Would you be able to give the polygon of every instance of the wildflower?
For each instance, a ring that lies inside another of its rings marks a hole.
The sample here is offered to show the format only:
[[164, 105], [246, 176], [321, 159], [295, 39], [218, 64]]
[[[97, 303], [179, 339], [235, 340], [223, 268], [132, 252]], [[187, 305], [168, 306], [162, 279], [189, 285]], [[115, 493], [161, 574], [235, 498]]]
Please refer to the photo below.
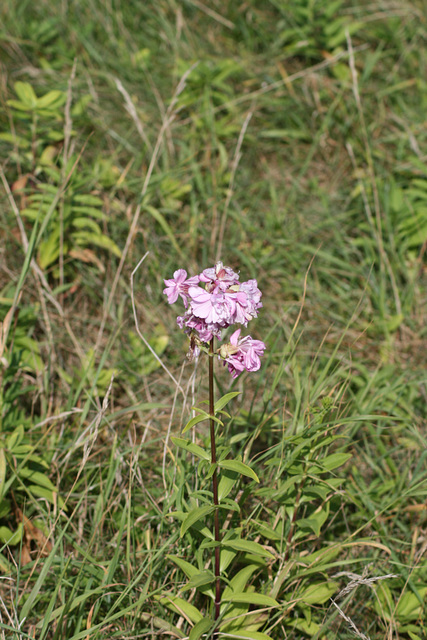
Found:
[[216, 263], [215, 267], [206, 269], [199, 276], [201, 282], [207, 283], [207, 289], [210, 290], [217, 288], [224, 291], [237, 284], [239, 280], [239, 275], [234, 272], [230, 267], [224, 267], [222, 262], [220, 261]]
[[187, 273], [185, 269], [180, 269], [176, 271], [175, 270], [173, 279], [164, 280], [166, 287], [162, 292], [167, 295], [169, 304], [176, 303], [179, 294], [184, 302], [186, 308], [188, 304], [188, 299], [187, 295], [189, 287], [198, 283], [200, 278], [197, 275], [187, 279]]
[[233, 324], [236, 307], [235, 296], [215, 289], [211, 292], [201, 288], [193, 286], [189, 289], [188, 293], [190, 298], [190, 304], [193, 314], [197, 317], [203, 319], [208, 323], [217, 323], [226, 326]]
[[[218, 261], [214, 267], [205, 269], [201, 274], [188, 278], [186, 270], [182, 269], [175, 271], [173, 278], [164, 280], [166, 287], [163, 292], [168, 297], [168, 301], [171, 305], [181, 296], [186, 309], [185, 313], [177, 318], [177, 324], [189, 336], [193, 347], [189, 349], [194, 357], [200, 352], [199, 344], [208, 343], [215, 337], [221, 340], [223, 330], [235, 324], [247, 326], [248, 322], [258, 316], [258, 310], [262, 307], [261, 298], [262, 294], [255, 279], [240, 283], [238, 274]], [[264, 354], [265, 344], [261, 341], [252, 339], [250, 335], [240, 339], [240, 328], [232, 334], [229, 343], [221, 345], [218, 353], [227, 365], [233, 377], [237, 377], [243, 370], [254, 371], [260, 369], [260, 356]]]
[[233, 378], [236, 378], [239, 374], [245, 370], [250, 371], [255, 371], [259, 370], [261, 363], [260, 358], [264, 353], [266, 346], [261, 340], [254, 340], [251, 336], [247, 336], [240, 338], [241, 329], [237, 329], [231, 336], [228, 345], [223, 345], [220, 347], [219, 354], [224, 360], [224, 366], [227, 362], [229, 371]]

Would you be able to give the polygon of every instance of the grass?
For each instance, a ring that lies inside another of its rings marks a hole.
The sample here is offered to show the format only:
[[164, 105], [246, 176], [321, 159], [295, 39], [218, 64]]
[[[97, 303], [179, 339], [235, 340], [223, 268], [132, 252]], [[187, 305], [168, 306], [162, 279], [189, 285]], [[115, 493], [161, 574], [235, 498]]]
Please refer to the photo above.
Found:
[[[231, 381], [226, 370], [216, 369], [218, 393], [240, 390], [224, 432], [234, 454], [252, 465], [262, 482], [241, 481], [237, 495], [241, 514], [228, 514], [228, 528], [267, 547], [275, 560], [256, 559], [246, 552], [231, 553], [228, 578], [249, 570], [247, 589], [276, 598], [280, 607], [251, 613], [241, 608], [247, 631], [292, 640], [350, 638], [421, 640], [426, 636], [426, 321], [427, 169], [425, 117], [426, 11], [423, 2], [281, 2], [111, 2], [96, 0], [32, 3], [24, 0], [1, 7], [0, 60], [4, 73], [0, 91], [0, 145], [3, 177], [0, 203], [1, 439], [0, 566], [0, 633], [3, 638], [67, 639], [188, 637], [198, 618], [191, 606], [210, 616], [202, 588], [179, 591], [187, 582], [185, 559], [203, 569], [209, 558], [196, 527], [180, 538], [178, 514], [200, 499], [203, 484], [190, 455], [172, 445], [196, 404], [207, 397], [207, 365], [184, 365], [186, 346], [162, 291], [164, 279], [181, 267], [194, 274], [220, 258], [247, 278], [257, 278], [265, 303], [253, 332], [268, 345], [261, 373]], [[163, 369], [136, 331], [132, 308], [131, 273], [138, 330], [167, 367]], [[192, 438], [202, 445], [208, 436], [201, 424]]]

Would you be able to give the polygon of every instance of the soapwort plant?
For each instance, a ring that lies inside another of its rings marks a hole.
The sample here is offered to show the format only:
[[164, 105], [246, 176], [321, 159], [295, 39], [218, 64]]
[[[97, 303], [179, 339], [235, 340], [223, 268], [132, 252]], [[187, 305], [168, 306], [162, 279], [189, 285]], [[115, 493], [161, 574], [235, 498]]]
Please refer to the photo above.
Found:
[[[210, 451], [184, 438], [173, 438], [174, 443], [200, 459], [199, 471], [205, 471], [206, 479], [212, 479], [212, 492], [197, 491], [198, 504], [187, 513], [176, 514], [181, 518], [181, 537], [191, 527], [196, 527], [205, 539], [200, 548], [214, 548], [213, 571], [199, 571], [178, 557], [170, 556], [191, 580], [183, 589], [199, 588], [213, 600], [213, 618], [204, 617], [199, 613], [193, 620], [195, 624], [190, 633], [190, 639], [195, 640], [208, 632], [217, 638], [220, 625], [222, 631], [233, 630], [229, 619], [241, 613], [242, 604], [255, 604], [265, 606], [276, 606], [276, 601], [269, 596], [245, 592], [244, 588], [250, 576], [242, 570], [224, 586], [225, 579], [224, 572], [233, 555], [226, 561], [227, 550], [252, 552], [265, 557], [271, 555], [261, 544], [240, 539], [232, 530], [221, 531], [220, 510], [239, 511], [238, 503], [228, 497], [239, 473], [258, 482], [258, 477], [250, 466], [237, 459], [230, 459], [230, 448], [218, 443], [216, 429], [223, 424], [219, 416], [226, 415], [224, 408], [238, 392], [227, 393], [215, 402], [214, 393], [214, 362], [219, 361], [228, 368], [233, 379], [245, 371], [253, 372], [259, 370], [266, 345], [260, 340], [253, 339], [250, 335], [241, 336], [242, 327], [246, 327], [251, 320], [256, 318], [261, 307], [261, 292], [255, 279], [240, 283], [239, 274], [219, 261], [214, 267], [206, 269], [198, 275], [188, 277], [185, 269], [178, 269], [171, 279], [166, 279], [164, 293], [172, 305], [181, 297], [185, 311], [177, 319], [177, 324], [188, 336], [190, 340], [188, 359], [195, 359], [206, 353], [209, 360], [209, 412], [195, 407], [196, 414], [183, 429], [183, 434], [204, 420], [208, 420], [210, 427]], [[178, 611], [188, 609], [188, 603], [176, 597], [174, 603]], [[203, 522], [211, 514], [213, 515], [213, 534]], [[227, 341], [223, 340], [226, 329], [237, 326]], [[219, 347], [214, 344], [217, 339]]]

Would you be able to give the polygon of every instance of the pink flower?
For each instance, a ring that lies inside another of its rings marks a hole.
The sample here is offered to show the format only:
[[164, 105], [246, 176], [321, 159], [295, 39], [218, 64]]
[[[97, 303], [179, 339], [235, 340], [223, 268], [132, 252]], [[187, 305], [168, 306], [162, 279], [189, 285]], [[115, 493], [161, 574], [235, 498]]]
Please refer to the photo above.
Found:
[[184, 316], [179, 316], [177, 319], [177, 323], [180, 328], [184, 330], [184, 332], [190, 335], [194, 332], [196, 332], [199, 339], [203, 342], [209, 342], [212, 338], [214, 336], [221, 340], [221, 329], [216, 323], [206, 323], [204, 319], [198, 318], [192, 314], [191, 310], [188, 309]]
[[187, 278], [187, 273], [185, 269], [180, 269], [176, 271], [175, 270], [173, 279], [165, 279], [164, 282], [166, 287], [162, 292], [167, 295], [169, 304], [175, 303], [180, 295], [186, 308], [188, 305], [188, 290], [190, 286], [195, 285], [199, 282], [199, 276], [194, 276], [188, 279]]
[[228, 326], [234, 323], [234, 317], [236, 306], [234, 295], [215, 290], [211, 292], [198, 286], [193, 286], [188, 289], [188, 294], [191, 300], [190, 302], [191, 310], [196, 317], [204, 319], [208, 323], [217, 323], [223, 326]]
[[250, 335], [240, 339], [241, 328], [234, 332], [230, 338], [229, 344], [222, 345], [219, 352], [224, 361], [224, 366], [227, 362], [229, 371], [234, 379], [244, 370], [251, 371], [258, 371], [261, 365], [260, 357], [263, 356], [266, 346], [261, 340], [254, 340]]
[[216, 288], [220, 289], [221, 291], [225, 291], [239, 282], [239, 275], [234, 272], [230, 267], [224, 267], [222, 262], [220, 261], [216, 263], [215, 267], [206, 269], [199, 276], [201, 282], [207, 283], [207, 290], [211, 291]]
[[260, 300], [262, 294], [257, 285], [257, 281], [253, 279], [242, 283], [239, 285], [239, 289], [236, 293], [236, 309], [235, 322], [247, 326], [249, 321], [258, 315], [257, 310], [263, 306]]
[[[214, 267], [206, 269], [199, 275], [187, 278], [187, 272], [183, 269], [176, 270], [172, 279], [164, 280], [166, 287], [163, 292], [168, 297], [168, 301], [171, 305], [181, 296], [186, 309], [185, 313], [177, 318], [178, 325], [191, 338], [190, 351], [192, 357], [199, 353], [201, 344], [210, 342], [213, 337], [221, 339], [222, 330], [237, 323], [247, 326], [248, 322], [258, 316], [258, 309], [262, 307], [260, 291], [255, 278], [239, 284], [239, 275], [229, 267], [224, 267], [223, 262], [218, 262]], [[219, 353], [234, 379], [244, 371], [257, 371], [261, 364], [260, 357], [264, 354], [265, 344], [248, 336], [240, 338], [240, 328], [231, 335], [229, 343], [221, 345]], [[204, 287], [198, 285], [203, 282]]]

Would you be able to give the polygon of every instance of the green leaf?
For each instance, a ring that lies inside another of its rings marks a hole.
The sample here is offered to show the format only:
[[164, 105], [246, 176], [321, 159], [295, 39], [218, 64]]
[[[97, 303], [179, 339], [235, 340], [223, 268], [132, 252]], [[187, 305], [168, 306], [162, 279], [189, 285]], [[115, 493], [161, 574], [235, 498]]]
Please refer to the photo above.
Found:
[[192, 408], [200, 413], [200, 415], [193, 417], [186, 425], [181, 432], [184, 433], [190, 429], [197, 424], [205, 420], [213, 419], [213, 420], [221, 425], [223, 424], [220, 419], [210, 415], [202, 409], [195, 407]]
[[197, 574], [199, 570], [188, 562], [177, 556], [169, 554], [166, 557], [176, 564], [183, 572], [188, 578], [190, 578]]
[[0, 140], [3, 140], [9, 143], [13, 144], [22, 149], [26, 149], [31, 147], [31, 142], [21, 137], [8, 132], [2, 132], [0, 135]]
[[226, 602], [241, 603], [245, 603], [254, 605], [259, 606], [279, 606], [277, 601], [271, 597], [266, 595], [253, 592], [243, 592], [239, 593], [234, 593], [222, 598], [222, 601]]
[[229, 392], [216, 401], [214, 405], [214, 412], [216, 413], [220, 411], [223, 407], [227, 405], [229, 401], [241, 393], [239, 392]]
[[248, 553], [265, 557], [274, 558], [274, 556], [261, 545], [255, 542], [246, 540], [237, 539], [235, 540], [228, 540], [224, 541], [223, 546], [225, 547], [229, 547], [236, 550], [241, 551]]
[[329, 582], [323, 583], [312, 584], [308, 587], [301, 593], [298, 594], [298, 598], [302, 600], [305, 604], [322, 604], [329, 600], [332, 595], [337, 591], [339, 587], [338, 583], [334, 582]]
[[224, 471], [220, 475], [218, 486], [218, 498], [220, 502], [227, 497], [234, 485], [236, 481], [237, 476], [236, 472], [228, 471], [224, 469]]
[[202, 615], [196, 607], [190, 603], [183, 599], [176, 596], [165, 596], [159, 598], [159, 601], [173, 611], [181, 615], [185, 614], [184, 615], [195, 624], [202, 620]]
[[297, 630], [307, 634], [312, 637], [316, 633], [320, 630], [319, 626], [316, 622], [312, 621], [308, 622], [309, 621], [303, 618], [294, 621], [290, 621], [289, 624]]
[[406, 591], [399, 600], [396, 610], [396, 616], [399, 621], [403, 619], [407, 621], [417, 619], [422, 615], [423, 601], [427, 593], [427, 586], [426, 586], [416, 588], [417, 594], [412, 592]]
[[199, 446], [192, 442], [181, 438], [175, 437], [171, 437], [171, 440], [179, 447], [195, 455], [200, 458], [205, 460], [210, 461], [210, 454], [203, 449]]
[[6, 544], [12, 546], [19, 544], [22, 540], [23, 532], [24, 531], [22, 522], [19, 523], [15, 532], [12, 532], [8, 527], [4, 526], [0, 526], [0, 544]]
[[226, 598], [234, 593], [244, 592], [243, 591], [246, 586], [248, 581], [252, 575], [258, 568], [256, 565], [248, 565], [242, 569], [233, 577], [228, 585], [224, 588], [222, 599]]
[[297, 520], [296, 524], [300, 530], [305, 531], [308, 529], [312, 530], [319, 537], [321, 528], [327, 519], [329, 512], [329, 502], [323, 507], [319, 507], [310, 517]]
[[44, 474], [38, 471], [33, 470], [26, 467], [21, 467], [17, 472], [17, 473], [21, 479], [29, 479], [31, 482], [48, 489], [51, 491], [56, 491], [56, 488], [48, 477]]
[[37, 485], [30, 485], [28, 488], [30, 492], [36, 496], [40, 497], [45, 499], [52, 504], [57, 504], [62, 509], [67, 510], [64, 500], [54, 491], [48, 489], [44, 487]]
[[212, 619], [203, 618], [198, 621], [191, 631], [189, 635], [189, 640], [198, 640], [203, 634], [207, 632], [212, 628], [213, 624]]
[[19, 81], [14, 84], [14, 88], [17, 95], [23, 105], [30, 109], [35, 108], [37, 103], [37, 97], [32, 86], [28, 83]]
[[[58, 259], [60, 253], [59, 236], [55, 233], [51, 233], [49, 237], [44, 241], [40, 243], [39, 247], [38, 256], [38, 260], [40, 267], [44, 270], [52, 264]], [[68, 250], [66, 251], [64, 247], [64, 252], [65, 254]]]
[[92, 244], [108, 251], [120, 258], [122, 253], [116, 243], [108, 236], [104, 234], [100, 235], [96, 233], [86, 232], [74, 232], [72, 238], [78, 243], [82, 246]]
[[74, 197], [74, 201], [79, 203], [83, 205], [88, 205], [94, 207], [102, 207], [104, 203], [102, 199], [97, 196], [90, 194], [76, 194]]
[[240, 507], [238, 503], [234, 500], [233, 499], [223, 498], [223, 501], [219, 504], [219, 508], [223, 508], [229, 510], [235, 511], [239, 513], [240, 511]]
[[180, 536], [182, 537], [189, 528], [198, 521], [213, 512], [215, 508], [214, 506], [205, 506], [201, 507], [198, 507], [189, 512], [184, 520], [181, 525]]
[[322, 470], [330, 471], [344, 464], [352, 457], [352, 453], [334, 453], [320, 460], [319, 463], [322, 467]]
[[57, 90], [51, 90], [43, 96], [37, 99], [36, 109], [44, 109], [48, 108], [53, 109], [58, 109], [65, 102], [66, 98], [65, 94], [61, 91]]
[[234, 471], [243, 475], [251, 478], [258, 483], [260, 482], [258, 477], [254, 471], [247, 465], [240, 461], [236, 460], [224, 460], [218, 463], [219, 467], [232, 471]]
[[94, 233], [98, 236], [102, 234], [100, 226], [93, 220], [87, 216], [81, 217], [75, 217], [72, 222], [73, 228], [78, 229], [91, 229], [93, 233]]
[[190, 589], [202, 587], [212, 583], [216, 579], [212, 572], [208, 571], [202, 571], [192, 576], [187, 584], [181, 590], [182, 593]]

